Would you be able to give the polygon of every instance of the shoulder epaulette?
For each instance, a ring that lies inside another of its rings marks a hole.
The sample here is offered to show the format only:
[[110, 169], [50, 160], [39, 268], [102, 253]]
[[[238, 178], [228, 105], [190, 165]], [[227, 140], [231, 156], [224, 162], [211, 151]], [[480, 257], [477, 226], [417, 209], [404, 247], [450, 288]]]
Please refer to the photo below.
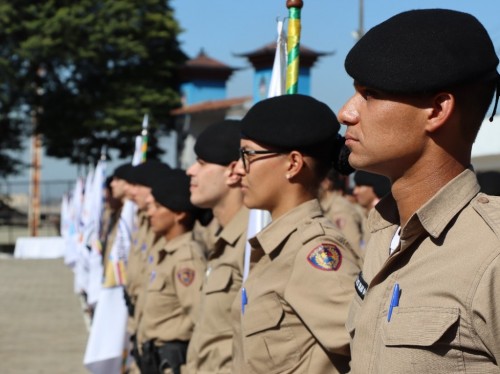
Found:
[[500, 197], [487, 195], [483, 193], [479, 193], [472, 201], [471, 204], [472, 206], [484, 220], [500, 240]]
[[323, 227], [320, 222], [312, 220], [307, 220], [301, 224], [298, 228], [298, 233], [300, 237], [303, 245], [304, 244], [319, 236], [325, 235], [325, 231]]
[[177, 259], [180, 261], [187, 261], [193, 259], [193, 246], [191, 243], [188, 245], [186, 245], [180, 248], [179, 249], [177, 252]]

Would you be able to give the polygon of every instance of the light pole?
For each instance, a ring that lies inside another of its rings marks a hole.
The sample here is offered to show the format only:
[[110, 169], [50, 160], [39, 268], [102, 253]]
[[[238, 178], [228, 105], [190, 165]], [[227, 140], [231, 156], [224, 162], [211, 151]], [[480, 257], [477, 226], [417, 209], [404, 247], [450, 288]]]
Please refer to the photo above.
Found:
[[359, 24], [358, 29], [352, 32], [352, 34], [356, 41], [358, 41], [364, 34], [364, 0], [359, 0]]
[[32, 118], [32, 142], [31, 149], [32, 155], [31, 170], [30, 207], [29, 223], [30, 235], [34, 237], [38, 236], [38, 230], [40, 215], [40, 182], [41, 160], [42, 139], [38, 129], [39, 116], [42, 110], [41, 101], [41, 97], [44, 93], [41, 81], [44, 77], [46, 73], [45, 68], [40, 64], [36, 71], [36, 74], [34, 86], [36, 99], [31, 112]]

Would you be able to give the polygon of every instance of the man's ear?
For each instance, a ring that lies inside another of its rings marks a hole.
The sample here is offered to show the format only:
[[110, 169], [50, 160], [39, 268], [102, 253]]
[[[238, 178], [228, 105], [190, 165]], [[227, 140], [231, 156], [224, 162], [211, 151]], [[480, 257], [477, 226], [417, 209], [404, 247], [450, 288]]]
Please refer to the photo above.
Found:
[[449, 119], [456, 110], [456, 104], [454, 95], [450, 93], [445, 92], [441, 92], [433, 96], [431, 106], [428, 111], [426, 130], [431, 133], [436, 131], [440, 129]]
[[227, 167], [225, 175], [226, 175], [226, 184], [229, 186], [233, 186], [239, 183], [241, 179], [241, 177], [236, 173], [235, 172], [235, 168], [237, 164], [237, 161], [232, 161]]

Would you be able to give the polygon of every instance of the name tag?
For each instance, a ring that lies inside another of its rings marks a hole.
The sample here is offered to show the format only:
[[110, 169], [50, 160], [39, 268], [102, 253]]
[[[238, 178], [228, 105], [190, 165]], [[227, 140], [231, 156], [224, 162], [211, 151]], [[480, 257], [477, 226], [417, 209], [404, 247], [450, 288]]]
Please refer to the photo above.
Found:
[[360, 297], [362, 299], [364, 299], [364, 297], [367, 291], [368, 287], [368, 285], [362, 276], [362, 272], [361, 271], [358, 275], [357, 279], [355, 281], [355, 289], [357, 293]]

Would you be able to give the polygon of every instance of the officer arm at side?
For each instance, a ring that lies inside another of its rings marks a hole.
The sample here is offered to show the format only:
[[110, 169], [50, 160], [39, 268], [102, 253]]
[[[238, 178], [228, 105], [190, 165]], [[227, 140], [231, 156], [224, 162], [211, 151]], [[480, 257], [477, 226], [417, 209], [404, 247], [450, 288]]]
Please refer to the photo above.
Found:
[[176, 291], [180, 305], [193, 323], [197, 320], [201, 295], [201, 289], [206, 268], [206, 264], [200, 259], [192, 259], [190, 260], [182, 261], [174, 268], [175, 285]]
[[334, 256], [340, 254], [334, 261], [339, 261], [338, 269], [334, 270], [328, 270], [317, 267], [311, 261], [311, 253], [324, 242], [311, 242], [309, 246], [301, 250], [295, 260], [295, 264], [285, 294], [285, 298], [298, 314], [321, 345], [329, 352], [345, 356], [350, 356], [349, 346], [350, 338], [345, 326], [350, 304], [354, 295], [354, 279], [359, 269], [351, 251], [329, 241], [325, 244], [336, 246], [331, 248]]
[[473, 328], [477, 334], [479, 339], [478, 344], [483, 346], [481, 350], [485, 350], [491, 354], [497, 364], [500, 365], [500, 270], [500, 251], [493, 259], [483, 274], [476, 291], [472, 302], [473, 324]]

